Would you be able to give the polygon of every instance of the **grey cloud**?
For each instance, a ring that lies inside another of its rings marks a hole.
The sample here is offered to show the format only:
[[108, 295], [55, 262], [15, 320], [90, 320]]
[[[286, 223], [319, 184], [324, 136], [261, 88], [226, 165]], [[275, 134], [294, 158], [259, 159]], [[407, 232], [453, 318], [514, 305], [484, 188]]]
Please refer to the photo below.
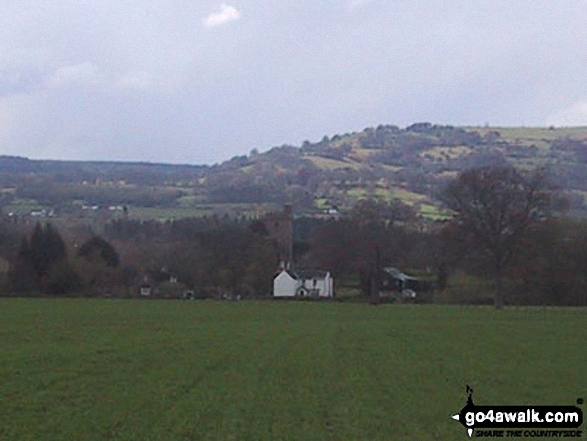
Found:
[[23, 69], [7, 68], [5, 69], [0, 69], [0, 97], [10, 96], [16, 94], [28, 94], [43, 87], [44, 81], [44, 73], [34, 69]]
[[[435, 1], [331, 0], [317, 3], [306, 0], [274, 2], [257, 0], [227, 2], [221, 10], [222, 1], [74, 1], [46, 2], [6, 0], [0, 20], [0, 147], [0, 153], [42, 157], [200, 162], [214, 162], [257, 148], [262, 150], [283, 143], [294, 143], [384, 123], [404, 125], [423, 120], [456, 124], [532, 124], [587, 123], [585, 77], [587, 73], [587, 6], [581, 1], [563, 0], [556, 2], [521, 0]], [[206, 18], [223, 12], [239, 22], [229, 26], [205, 27]]]

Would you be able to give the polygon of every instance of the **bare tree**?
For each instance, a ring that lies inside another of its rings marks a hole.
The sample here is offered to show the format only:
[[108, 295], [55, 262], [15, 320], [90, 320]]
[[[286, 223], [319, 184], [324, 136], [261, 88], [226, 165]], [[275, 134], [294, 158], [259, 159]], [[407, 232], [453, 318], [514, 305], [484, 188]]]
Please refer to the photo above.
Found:
[[480, 252], [487, 261], [487, 272], [493, 277], [495, 285], [494, 302], [496, 308], [503, 309], [505, 302], [504, 277], [506, 268], [517, 250], [522, 244], [527, 233], [551, 215], [554, 204], [554, 194], [548, 183], [544, 172], [540, 171], [524, 175], [511, 166], [494, 166], [473, 169], [463, 172], [449, 185], [444, 193], [444, 199], [448, 207], [456, 213], [453, 222], [461, 233], [461, 240], [467, 240], [468, 252]]

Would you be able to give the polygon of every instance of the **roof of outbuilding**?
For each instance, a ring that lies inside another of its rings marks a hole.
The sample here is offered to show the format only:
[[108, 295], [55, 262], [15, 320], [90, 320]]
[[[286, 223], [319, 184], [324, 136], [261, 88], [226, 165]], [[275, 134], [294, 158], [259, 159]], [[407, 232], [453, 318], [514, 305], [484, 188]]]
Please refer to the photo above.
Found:
[[413, 280], [418, 280], [415, 278], [407, 275], [396, 268], [390, 267], [383, 268], [384, 273], [385, 272], [394, 278], [402, 281]]

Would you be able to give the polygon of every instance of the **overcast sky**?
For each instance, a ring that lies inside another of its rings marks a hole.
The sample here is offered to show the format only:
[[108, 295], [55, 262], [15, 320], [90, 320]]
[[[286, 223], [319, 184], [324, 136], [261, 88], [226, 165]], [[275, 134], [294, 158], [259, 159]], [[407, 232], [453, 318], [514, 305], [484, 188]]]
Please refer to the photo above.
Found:
[[262, 151], [285, 143], [294, 145], [381, 124], [407, 125], [424, 121], [462, 125], [587, 125], [587, 2], [583, 0], [285, 0], [229, 0], [225, 3], [205, 0], [2, 0], [0, 7], [0, 154], [57, 159], [133, 160], [198, 164], [218, 162], [256, 148]]

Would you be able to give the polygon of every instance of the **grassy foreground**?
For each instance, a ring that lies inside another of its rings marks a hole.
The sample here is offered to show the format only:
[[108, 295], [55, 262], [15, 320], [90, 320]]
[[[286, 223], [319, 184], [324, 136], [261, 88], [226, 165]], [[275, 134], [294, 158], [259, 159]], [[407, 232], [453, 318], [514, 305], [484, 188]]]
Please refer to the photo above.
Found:
[[500, 312], [484, 307], [414, 306], [387, 305], [379, 306], [323, 303], [94, 300], [0, 299], [0, 440], [431, 440], [468, 439], [462, 426], [449, 418], [466, 403], [465, 384], [473, 385], [476, 404], [575, 404], [577, 397], [587, 398], [586, 309], [512, 309]]

